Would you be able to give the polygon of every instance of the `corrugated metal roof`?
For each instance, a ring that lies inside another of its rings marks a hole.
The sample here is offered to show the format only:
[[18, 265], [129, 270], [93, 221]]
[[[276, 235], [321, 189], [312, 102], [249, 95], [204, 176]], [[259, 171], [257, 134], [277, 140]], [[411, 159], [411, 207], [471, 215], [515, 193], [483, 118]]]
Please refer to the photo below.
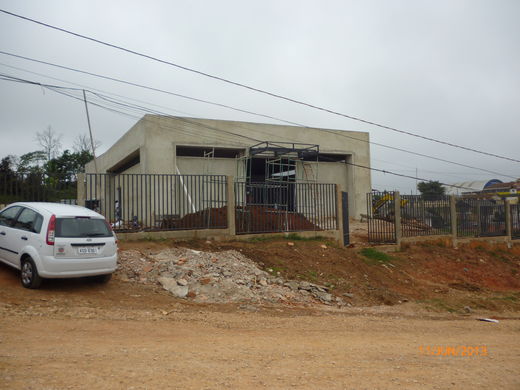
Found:
[[451, 184], [457, 187], [446, 186], [446, 195], [456, 195], [469, 192], [477, 192], [481, 191], [488, 186], [495, 184], [501, 183], [503, 182], [495, 178], [490, 180], [472, 181], [468, 181], [456, 183]]

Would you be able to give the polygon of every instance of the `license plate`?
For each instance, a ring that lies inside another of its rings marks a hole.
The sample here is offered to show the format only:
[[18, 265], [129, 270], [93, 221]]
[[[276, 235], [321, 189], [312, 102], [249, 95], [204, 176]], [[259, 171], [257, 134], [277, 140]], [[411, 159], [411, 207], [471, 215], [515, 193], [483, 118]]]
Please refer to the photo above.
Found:
[[78, 253], [81, 254], [97, 254], [98, 252], [98, 247], [79, 247], [78, 249]]

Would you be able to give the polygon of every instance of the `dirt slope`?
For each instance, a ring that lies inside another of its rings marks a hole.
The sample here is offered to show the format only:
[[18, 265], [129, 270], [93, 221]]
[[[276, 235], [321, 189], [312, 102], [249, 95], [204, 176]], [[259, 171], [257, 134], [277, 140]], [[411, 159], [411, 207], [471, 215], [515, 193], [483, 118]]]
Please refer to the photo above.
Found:
[[[236, 250], [255, 261], [262, 269], [289, 279], [304, 280], [328, 286], [335, 295], [343, 297], [345, 293], [352, 294], [345, 299], [355, 306], [381, 305], [394, 305], [409, 301], [418, 302], [433, 310], [447, 311], [488, 310], [520, 310], [520, 246], [509, 250], [504, 246], [493, 246], [482, 243], [476, 243], [456, 249], [447, 247], [443, 241], [425, 243], [407, 248], [400, 252], [393, 252], [388, 248], [388, 257], [382, 260], [361, 254], [367, 247], [344, 248], [323, 240], [297, 240], [279, 239], [250, 242], [233, 242], [223, 243], [200, 241], [185, 243], [173, 243], [169, 241], [130, 243], [122, 243], [123, 248], [138, 248], [145, 253], [153, 253], [172, 245], [187, 245], [193, 248], [208, 251]], [[384, 249], [376, 248], [376, 256]]]

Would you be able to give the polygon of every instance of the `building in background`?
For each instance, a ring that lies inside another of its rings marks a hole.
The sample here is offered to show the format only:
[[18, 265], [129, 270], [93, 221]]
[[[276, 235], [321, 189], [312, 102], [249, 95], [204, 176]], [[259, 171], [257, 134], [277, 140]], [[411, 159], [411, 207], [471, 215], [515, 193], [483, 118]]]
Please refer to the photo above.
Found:
[[475, 181], [464, 181], [466, 182], [453, 183], [452, 186], [445, 186], [447, 196], [448, 195], [460, 195], [476, 193], [480, 193], [489, 187], [493, 185], [502, 183], [502, 181], [498, 179], [489, 179], [491, 180]]

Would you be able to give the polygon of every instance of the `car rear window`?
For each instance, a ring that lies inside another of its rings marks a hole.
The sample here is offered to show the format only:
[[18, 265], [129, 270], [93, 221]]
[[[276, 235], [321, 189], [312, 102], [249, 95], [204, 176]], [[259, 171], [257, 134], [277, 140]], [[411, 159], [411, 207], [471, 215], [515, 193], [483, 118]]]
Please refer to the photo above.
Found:
[[89, 218], [78, 217], [74, 218], [56, 218], [56, 229], [55, 233], [56, 237], [70, 238], [89, 237], [110, 237], [114, 235], [103, 219]]

